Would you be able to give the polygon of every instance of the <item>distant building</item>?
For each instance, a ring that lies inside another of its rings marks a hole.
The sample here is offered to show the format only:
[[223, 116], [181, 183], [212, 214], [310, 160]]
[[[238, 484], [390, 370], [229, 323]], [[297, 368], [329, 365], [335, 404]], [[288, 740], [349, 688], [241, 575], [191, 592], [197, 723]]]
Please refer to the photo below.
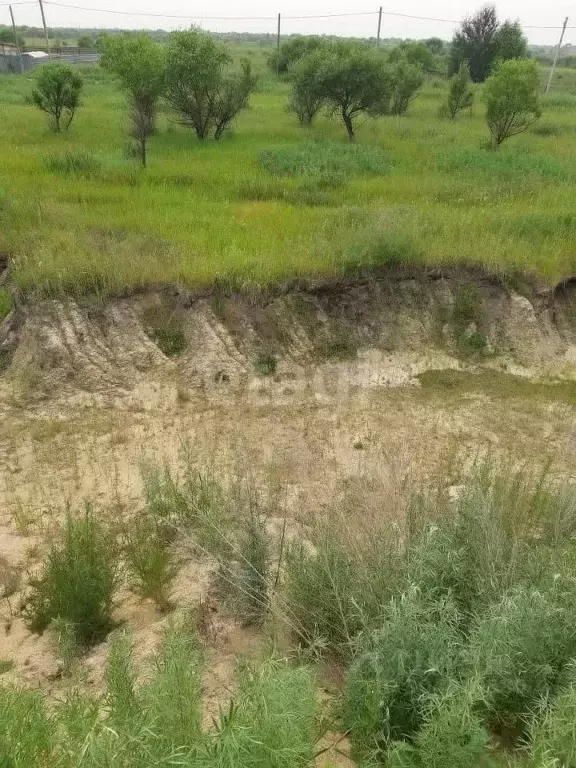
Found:
[[9, 44], [0, 43], [0, 72], [7, 73], [18, 73], [21, 67], [24, 72], [30, 69], [37, 65], [48, 61], [48, 54], [43, 51], [29, 51], [20, 53], [17, 47]]

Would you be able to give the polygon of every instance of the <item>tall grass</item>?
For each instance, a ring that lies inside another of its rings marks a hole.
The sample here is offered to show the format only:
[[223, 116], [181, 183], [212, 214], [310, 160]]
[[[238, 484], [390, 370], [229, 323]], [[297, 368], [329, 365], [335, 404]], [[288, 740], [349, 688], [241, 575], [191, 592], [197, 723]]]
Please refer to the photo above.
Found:
[[0, 757], [3, 765], [18, 768], [39, 768], [51, 764], [72, 768], [81, 765], [91, 768], [155, 768], [162, 765], [177, 765], [189, 768], [263, 768], [297, 768], [312, 765], [320, 720], [314, 681], [309, 669], [292, 667], [279, 659], [267, 659], [256, 671], [245, 667], [239, 672], [235, 697], [211, 728], [202, 727], [203, 671], [202, 653], [197, 641], [184, 622], [173, 622], [166, 632], [163, 646], [156, 656], [150, 676], [145, 682], [137, 682], [132, 661], [132, 644], [129, 635], [120, 633], [113, 639], [109, 655], [106, 692], [99, 699], [72, 691], [64, 701], [47, 710], [41, 694], [0, 687]]

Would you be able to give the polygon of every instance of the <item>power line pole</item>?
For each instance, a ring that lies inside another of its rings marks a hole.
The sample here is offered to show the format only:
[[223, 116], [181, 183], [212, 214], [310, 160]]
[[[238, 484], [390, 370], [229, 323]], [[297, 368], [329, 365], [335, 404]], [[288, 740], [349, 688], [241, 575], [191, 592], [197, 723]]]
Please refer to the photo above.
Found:
[[548, 80], [545, 89], [545, 93], [548, 93], [550, 89], [554, 73], [559, 55], [568, 21], [568, 17], [566, 17], [564, 21], [558, 44], [555, 53]]
[[278, 13], [277, 24], [277, 46], [276, 69], [276, 74], [279, 75], [280, 55], [280, 47], [281, 25], [281, 15], [282, 14]]
[[40, 8], [42, 19], [46, 42], [47, 52], [49, 59], [51, 59], [51, 52], [48, 33], [45, 16], [43, 4], [43, 0], [38, 0]]
[[23, 66], [22, 55], [18, 39], [15, 22], [12, 6], [11, 4], [9, 7], [13, 31], [14, 41], [16, 47], [19, 64], [20, 73], [24, 72], [23, 71]]
[[381, 31], [382, 17], [383, 9], [381, 5], [379, 9], [378, 19], [377, 38], [376, 42], [376, 46], [379, 47], [380, 43], [381, 35]]

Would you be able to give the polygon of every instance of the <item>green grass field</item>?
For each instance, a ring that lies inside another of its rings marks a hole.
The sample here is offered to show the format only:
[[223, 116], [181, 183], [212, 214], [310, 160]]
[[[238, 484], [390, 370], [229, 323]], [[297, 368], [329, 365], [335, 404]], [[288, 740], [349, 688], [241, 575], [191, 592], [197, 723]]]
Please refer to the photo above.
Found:
[[[375, 266], [394, 260], [433, 264], [474, 263], [505, 272], [523, 271], [553, 281], [576, 272], [576, 72], [560, 70], [553, 94], [544, 98], [544, 116], [528, 133], [510, 140], [498, 153], [481, 148], [488, 136], [480, 97], [471, 116], [465, 113], [454, 123], [437, 116], [448, 87], [443, 80], [428, 81], [404, 117], [367, 120], [358, 128], [357, 155], [348, 156], [343, 127], [337, 120], [323, 116], [312, 129], [301, 129], [286, 109], [290, 87], [265, 71], [263, 48], [234, 46], [235, 57], [244, 52], [253, 57], [262, 76], [250, 110], [240, 116], [232, 133], [220, 142], [199, 143], [193, 134], [163, 113], [149, 149], [149, 167], [143, 172], [127, 151], [127, 112], [122, 92], [99, 68], [86, 68], [84, 102], [69, 133], [57, 136], [49, 131], [43, 114], [25, 102], [33, 86], [33, 75], [0, 76], [0, 250], [12, 255], [14, 283], [22, 290], [114, 293], [157, 283], [204, 284], [222, 277], [262, 283], [298, 276], [340, 274], [360, 265]], [[69, 154], [80, 160], [81, 172], [68, 172], [61, 158]], [[261, 163], [273, 153], [277, 161]]]

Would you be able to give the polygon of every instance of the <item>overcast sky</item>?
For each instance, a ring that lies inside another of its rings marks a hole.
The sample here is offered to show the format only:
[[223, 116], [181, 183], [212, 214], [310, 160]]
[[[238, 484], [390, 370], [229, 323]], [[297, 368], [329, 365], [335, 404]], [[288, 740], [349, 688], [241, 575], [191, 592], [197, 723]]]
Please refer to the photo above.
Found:
[[[82, 6], [82, 10], [47, 4], [45, 10], [49, 26], [116, 28], [160, 28], [167, 29], [184, 28], [193, 23], [215, 31], [232, 31], [275, 32], [276, 18], [242, 19], [217, 19], [209, 17], [273, 17], [280, 11], [283, 16], [282, 33], [325, 34], [360, 36], [376, 35], [378, 0], [309, 0], [308, 5], [302, 0], [245, 0], [241, 2], [233, 0], [93, 0], [60, 0], [64, 4]], [[554, 44], [560, 32], [556, 29], [532, 29], [528, 26], [560, 26], [565, 16], [573, 12], [573, 19], [568, 23], [576, 25], [576, 8], [561, 0], [550, 0], [546, 3], [537, 3], [533, 0], [503, 0], [496, 4], [500, 18], [520, 19], [530, 42], [537, 44]], [[405, 0], [400, 3], [384, 6], [384, 11], [449, 20], [457, 20], [474, 11], [481, 2], [473, 3], [438, 0], [433, 4], [424, 0]], [[382, 37], [423, 38], [435, 36], [450, 40], [455, 24], [439, 21], [421, 20], [383, 15]], [[34, 4], [14, 5], [17, 23], [38, 26], [42, 23], [38, 7]], [[308, 16], [316, 14], [363, 13], [373, 12], [369, 15], [364, 15], [317, 19], [290, 19], [289, 16]], [[568, 29], [564, 42], [576, 43], [576, 29]], [[0, 23], [9, 23], [8, 8], [0, 6]], [[158, 14], [158, 17], [133, 15], [136, 11]], [[110, 13], [110, 9], [124, 12], [129, 15]], [[179, 19], [168, 15], [188, 17]]]

